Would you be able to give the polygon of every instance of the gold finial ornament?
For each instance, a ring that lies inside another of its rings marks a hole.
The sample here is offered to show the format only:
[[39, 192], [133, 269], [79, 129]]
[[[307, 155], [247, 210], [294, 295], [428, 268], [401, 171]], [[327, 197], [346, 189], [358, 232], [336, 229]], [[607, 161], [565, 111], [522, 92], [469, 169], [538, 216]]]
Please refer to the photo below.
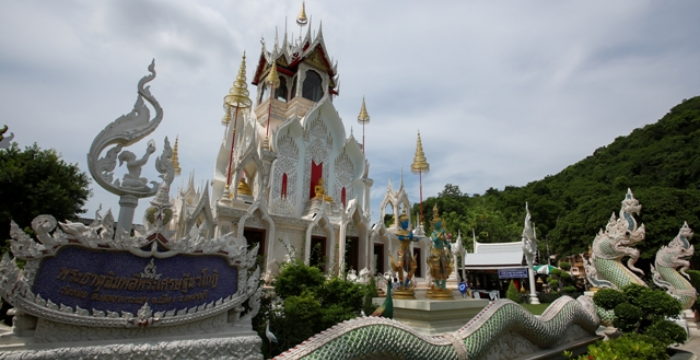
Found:
[[358, 116], [358, 123], [362, 124], [366, 124], [370, 122], [370, 117], [366, 109], [365, 99], [363, 95], [363, 99], [360, 113]]
[[224, 105], [225, 114], [222, 120], [222, 123], [227, 124], [231, 121], [231, 114], [230, 110], [233, 108], [240, 109], [248, 108], [252, 105], [252, 101], [249, 97], [249, 91], [247, 90], [246, 77], [246, 73], [245, 52], [236, 78], [233, 85], [230, 89], [229, 94], [224, 97]]
[[171, 158], [171, 162], [172, 162], [174, 167], [176, 176], [181, 174], [181, 169], [179, 165], [178, 151], [178, 147], [179, 137], [176, 137], [176, 139], [173, 150], [173, 154]]
[[439, 212], [437, 204], [435, 204], [433, 208], [433, 218], [431, 221], [432, 224], [434, 224], [437, 222], [442, 220], [439, 215]]
[[430, 170], [429, 163], [428, 163], [423, 150], [420, 136], [420, 132], [418, 132], [417, 145], [413, 163], [411, 165], [411, 170], [413, 173], [422, 174], [428, 173]]
[[298, 25], [303, 26], [307, 24], [308, 22], [308, 20], [305, 11], [305, 2], [302, 2], [302, 7], [300, 12], [297, 17], [296, 21]]
[[[276, 60], [273, 60], [271, 65], [271, 69], [266, 79], [266, 81], [269, 85], [270, 87], [277, 88], [280, 84], [276, 63]], [[271, 93], [271, 98], [275, 97], [274, 96], [273, 97]]]

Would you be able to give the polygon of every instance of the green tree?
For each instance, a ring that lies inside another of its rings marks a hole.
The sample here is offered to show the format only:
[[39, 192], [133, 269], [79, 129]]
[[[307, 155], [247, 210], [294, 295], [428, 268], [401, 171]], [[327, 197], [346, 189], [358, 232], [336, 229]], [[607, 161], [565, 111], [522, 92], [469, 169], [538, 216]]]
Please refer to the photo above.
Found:
[[[683, 222], [687, 221], [691, 228], [700, 228], [700, 97], [693, 97], [676, 106], [657, 122], [632, 131], [629, 135], [616, 138], [611, 144], [598, 148], [589, 156], [557, 173], [519, 187], [507, 185], [503, 190], [488, 188], [483, 195], [474, 194], [470, 196], [461, 192], [457, 184], [447, 184], [437, 197], [428, 197], [423, 204], [423, 225], [428, 231], [432, 214], [432, 207], [437, 204], [447, 229], [452, 232], [460, 230], [464, 236], [474, 230], [479, 242], [506, 242], [519, 240], [525, 214], [524, 205], [527, 200], [540, 240], [549, 238], [550, 252], [561, 258], [587, 251], [599, 229], [605, 225], [613, 212], [617, 213], [627, 188], [631, 188], [643, 207], [638, 221], [646, 224], [647, 234], [646, 240], [636, 246], [641, 252], [640, 267], [646, 267], [661, 246], [667, 244], [677, 233]], [[695, 267], [700, 267], [700, 251], [691, 259]], [[540, 252], [545, 253], [545, 241], [540, 241]], [[419, 211], [417, 203], [412, 209], [415, 217]]]
[[521, 299], [520, 294], [517, 289], [513, 281], [514, 280], [511, 280], [506, 295], [508, 299], [517, 303], [521, 303]]
[[82, 208], [90, 195], [88, 186], [90, 181], [87, 175], [79, 170], [77, 164], [69, 164], [60, 159], [60, 155], [54, 150], [42, 150], [35, 144], [21, 151], [17, 144], [13, 143], [11, 147], [0, 152], [0, 239], [9, 239], [10, 221], [14, 220], [20, 227], [28, 228], [35, 217], [42, 214], [51, 214], [59, 221], [70, 220], [77, 220], [77, 215], [86, 211]]

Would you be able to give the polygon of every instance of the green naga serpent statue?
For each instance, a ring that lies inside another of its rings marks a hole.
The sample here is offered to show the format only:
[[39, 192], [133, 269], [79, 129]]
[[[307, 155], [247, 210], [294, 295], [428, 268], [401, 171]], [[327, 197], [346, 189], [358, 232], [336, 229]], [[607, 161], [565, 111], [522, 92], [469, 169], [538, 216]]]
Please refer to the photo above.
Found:
[[[638, 226], [633, 214], [638, 214], [642, 207], [629, 188], [621, 207], [618, 218], [613, 213], [606, 227], [605, 231], [601, 230], [594, 239], [591, 258], [583, 261], [587, 279], [592, 286], [599, 288], [608, 288], [619, 289], [631, 283], [647, 286], [645, 282], [633, 272], [644, 274], [642, 270], [634, 266], [640, 255], [640, 251], [631, 247], [645, 239], [645, 225]], [[629, 257], [627, 264], [629, 268], [625, 267], [621, 260], [625, 257]]]
[[[690, 262], [686, 259], [694, 256], [694, 246], [689, 243], [693, 233], [686, 221], [679, 231], [678, 235], [666, 246], [662, 247], [656, 254], [655, 265], [651, 265], [651, 269], [653, 276], [653, 280], [656, 285], [666, 290], [670, 295], [679, 300], [685, 310], [692, 307], [697, 298], [697, 294], [696, 290], [687, 279], [690, 279], [689, 275], [684, 272], [689, 268]], [[675, 269], [680, 268], [680, 272]]]
[[503, 299], [492, 302], [464, 326], [456, 331], [438, 336], [426, 336], [397, 321], [375, 317], [363, 317], [343, 322], [313, 337], [293, 348], [279, 355], [274, 359], [285, 360], [310, 359], [409, 359], [413, 360], [452, 359], [458, 360], [493, 359], [512, 359], [562, 345], [595, 338], [595, 332], [600, 324], [591, 299], [583, 296], [576, 300], [564, 295], [551, 304], [539, 318], [512, 301]]

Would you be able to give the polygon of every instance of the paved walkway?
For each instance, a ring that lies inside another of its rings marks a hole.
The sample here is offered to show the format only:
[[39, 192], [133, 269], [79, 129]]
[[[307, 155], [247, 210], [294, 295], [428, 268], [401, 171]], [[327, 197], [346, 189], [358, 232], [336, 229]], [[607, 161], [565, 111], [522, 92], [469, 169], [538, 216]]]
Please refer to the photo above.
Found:
[[691, 335], [690, 339], [684, 344], [682, 346], [678, 347], [683, 350], [691, 352], [695, 354], [695, 358], [692, 359], [695, 360], [699, 358], [700, 358], [700, 336], [696, 335]]

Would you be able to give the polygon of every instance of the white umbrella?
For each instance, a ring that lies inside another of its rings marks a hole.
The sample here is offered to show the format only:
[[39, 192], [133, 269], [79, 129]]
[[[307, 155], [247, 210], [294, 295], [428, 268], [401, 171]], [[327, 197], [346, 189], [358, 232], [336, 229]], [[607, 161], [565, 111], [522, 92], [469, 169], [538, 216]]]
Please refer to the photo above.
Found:
[[554, 269], [556, 269], [556, 267], [549, 265], [535, 265], [533, 268], [536, 273], [542, 275], [549, 275], [551, 270]]

